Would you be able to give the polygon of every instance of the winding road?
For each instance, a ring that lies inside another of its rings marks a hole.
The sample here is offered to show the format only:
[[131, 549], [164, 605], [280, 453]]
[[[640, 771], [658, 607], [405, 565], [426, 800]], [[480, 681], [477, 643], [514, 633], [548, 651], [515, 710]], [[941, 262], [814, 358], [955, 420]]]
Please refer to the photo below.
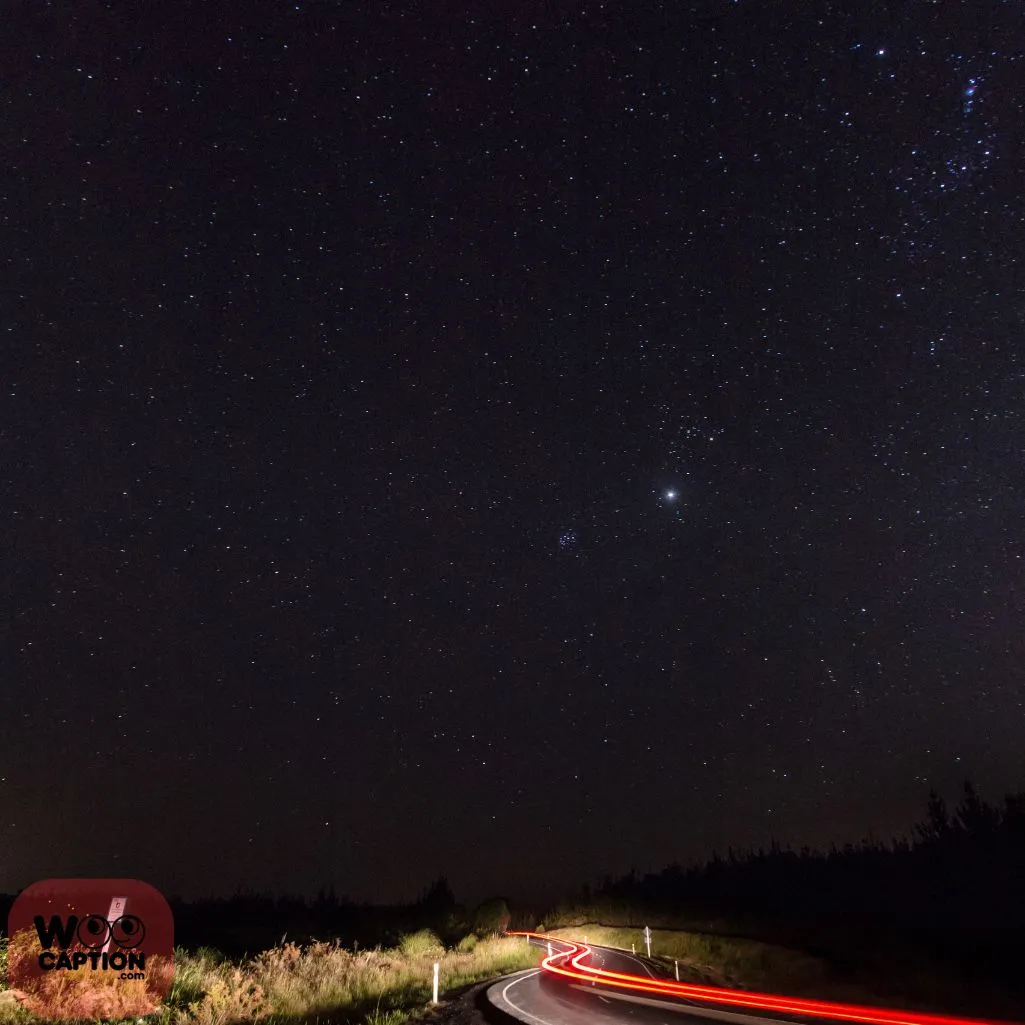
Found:
[[864, 1025], [996, 1025], [990, 1022], [903, 1010], [836, 1003], [677, 982], [660, 973], [658, 966], [620, 949], [577, 943], [536, 934], [520, 934], [546, 954], [539, 967], [507, 976], [486, 991], [490, 1004], [502, 1014], [527, 1025], [682, 1025], [686, 1020], [706, 1025], [710, 1019], [738, 1025], [809, 1025], [826, 1022], [860, 1023]]

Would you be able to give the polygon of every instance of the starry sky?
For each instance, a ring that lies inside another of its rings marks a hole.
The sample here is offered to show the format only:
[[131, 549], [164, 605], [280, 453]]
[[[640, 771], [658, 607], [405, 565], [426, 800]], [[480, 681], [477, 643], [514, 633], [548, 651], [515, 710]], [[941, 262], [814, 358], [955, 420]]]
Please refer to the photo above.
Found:
[[225, 2], [132, 5], [17, 0], [6, 14], [0, 194], [0, 545], [0, 891], [58, 875], [132, 875], [171, 893], [314, 892], [322, 883], [361, 900], [407, 899], [444, 872], [459, 898], [550, 895], [571, 884], [754, 844], [825, 844], [904, 832], [922, 815], [930, 786], [952, 794], [967, 775], [991, 798], [1025, 783], [1025, 422], [1025, 12], [1019, 3], [793, 4], [719, 0], [631, 4]]

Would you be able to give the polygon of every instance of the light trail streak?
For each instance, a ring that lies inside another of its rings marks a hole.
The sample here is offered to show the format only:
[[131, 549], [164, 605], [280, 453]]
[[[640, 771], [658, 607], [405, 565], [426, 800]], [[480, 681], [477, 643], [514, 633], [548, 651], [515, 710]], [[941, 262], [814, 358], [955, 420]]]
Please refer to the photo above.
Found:
[[985, 1019], [977, 1019], [793, 997], [677, 982], [606, 970], [583, 963], [593, 954], [590, 946], [537, 933], [517, 932], [510, 935], [521, 935], [563, 945], [569, 949], [557, 951], [542, 961], [541, 966], [545, 972], [579, 982], [596, 983], [618, 989], [661, 996], [825, 1019], [863, 1023], [863, 1025], [1008, 1025]]

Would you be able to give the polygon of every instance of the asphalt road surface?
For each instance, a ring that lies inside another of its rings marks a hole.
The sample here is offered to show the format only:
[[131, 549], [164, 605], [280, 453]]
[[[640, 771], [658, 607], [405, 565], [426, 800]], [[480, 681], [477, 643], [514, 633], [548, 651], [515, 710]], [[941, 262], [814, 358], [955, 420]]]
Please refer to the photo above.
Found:
[[[587, 983], [577, 983], [551, 975], [538, 969], [532, 969], [504, 979], [489, 988], [487, 996], [494, 1007], [528, 1025], [683, 1025], [688, 1021], [708, 1025], [712, 1021], [727, 1022], [736, 1025], [780, 1025], [790, 1019], [708, 1007], [680, 999], [669, 999], [617, 992]], [[659, 977], [643, 959], [615, 949], [590, 945], [593, 953], [590, 963], [599, 968], [636, 975]], [[807, 1025], [811, 1019], [799, 1019], [800, 1025]]]

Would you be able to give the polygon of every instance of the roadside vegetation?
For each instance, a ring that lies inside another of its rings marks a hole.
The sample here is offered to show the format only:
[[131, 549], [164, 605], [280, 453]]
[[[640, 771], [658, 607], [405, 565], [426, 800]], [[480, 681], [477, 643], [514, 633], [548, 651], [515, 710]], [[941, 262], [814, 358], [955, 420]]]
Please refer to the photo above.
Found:
[[[679, 963], [679, 981], [833, 1001], [904, 1008], [927, 1012], [960, 1011], [1011, 1022], [1023, 1020], [1021, 1001], [1013, 994], [995, 989], [983, 991], [912, 956], [887, 963], [880, 959], [872, 970], [769, 943], [739, 938], [668, 929], [652, 929], [652, 961], [660, 965], [666, 978], [674, 977], [674, 962]], [[553, 936], [635, 951], [640, 957], [645, 955], [642, 927], [604, 926], [590, 921], [551, 930]]]
[[[783, 979], [788, 983], [787, 992], [797, 995], [816, 995], [833, 985], [827, 965], [822, 960], [801, 952], [761, 942], [680, 931], [653, 929], [652, 934], [652, 959], [664, 966], [667, 976], [673, 976], [674, 962], [679, 962], [680, 981], [762, 991], [775, 989]], [[568, 939], [581, 940], [628, 950], [632, 948], [641, 956], [645, 953], [642, 931], [635, 928], [610, 927], [590, 923], [577, 926], [553, 930], [552, 935]]]
[[740, 987], [1025, 1022], [1025, 931], [1025, 793], [1008, 794], [999, 805], [987, 802], [967, 780], [958, 804], [951, 809], [937, 793], [930, 794], [924, 818], [908, 835], [885, 841], [875, 838], [826, 850], [795, 850], [773, 843], [769, 849], [720, 852], [704, 863], [670, 865], [659, 872], [607, 880], [594, 890], [586, 889], [545, 915], [546, 926], [590, 933], [592, 921], [632, 931], [620, 946], [642, 948], [640, 932], [644, 925], [691, 938], [679, 941], [708, 975], [711, 968]]
[[[471, 984], [537, 964], [537, 951], [518, 938], [468, 935], [452, 949], [446, 949], [432, 931], [422, 930], [402, 937], [395, 947], [350, 952], [336, 943], [316, 942], [302, 946], [288, 942], [241, 961], [226, 960], [215, 950], [177, 951], [173, 986], [160, 1013], [145, 1020], [156, 1025], [239, 1025], [258, 1022], [267, 1025], [297, 1025], [318, 1020], [376, 1025], [397, 1025], [431, 1001], [434, 962], [439, 964], [440, 994], [452, 994]], [[37, 1020], [0, 991], [0, 1024], [29, 1025]]]

